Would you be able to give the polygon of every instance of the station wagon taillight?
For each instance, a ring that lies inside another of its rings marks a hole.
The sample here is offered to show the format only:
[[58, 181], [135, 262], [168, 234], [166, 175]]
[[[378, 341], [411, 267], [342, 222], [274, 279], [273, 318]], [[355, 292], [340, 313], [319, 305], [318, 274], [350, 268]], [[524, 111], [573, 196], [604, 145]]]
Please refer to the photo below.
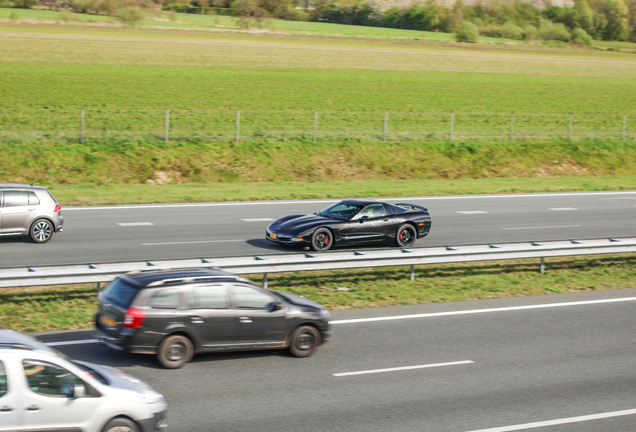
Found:
[[136, 329], [141, 327], [145, 319], [145, 313], [139, 309], [133, 308], [129, 308], [126, 313], [124, 319], [124, 324], [123, 322], [124, 327]]
[[58, 204], [57, 203], [54, 209], [54, 212], [59, 212], [61, 209], [60, 205]]

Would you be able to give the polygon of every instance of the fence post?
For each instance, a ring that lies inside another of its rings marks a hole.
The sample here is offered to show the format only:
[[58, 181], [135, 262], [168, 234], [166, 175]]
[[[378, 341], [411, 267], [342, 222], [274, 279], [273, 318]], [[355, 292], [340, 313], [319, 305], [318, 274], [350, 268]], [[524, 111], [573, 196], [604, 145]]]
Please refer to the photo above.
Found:
[[236, 133], [235, 142], [237, 143], [239, 142], [240, 134], [240, 110], [237, 110], [236, 117]]
[[451, 112], [450, 130], [449, 142], [453, 140], [453, 136], [454, 120], [454, 112]]
[[383, 137], [383, 141], [386, 142], [387, 140], [388, 119], [388, 111], [385, 111], [384, 118], [384, 124]]
[[314, 117], [314, 121], [313, 138], [313, 142], [315, 143], [317, 139], [317, 134], [318, 116], [318, 111], [315, 111]]
[[569, 116], [568, 134], [568, 140], [571, 140], [572, 128], [573, 119], [573, 115], [572, 112]]
[[166, 110], [165, 121], [165, 142], [167, 143], [169, 140], [169, 110]]
[[622, 136], [622, 141], [624, 142], [626, 138], [626, 128], [627, 116], [628, 115], [624, 114], [623, 119]]
[[84, 140], [84, 122], [85, 114], [84, 109], [81, 109], [81, 125], [80, 130], [81, 128], [80, 137], [80, 144], [83, 144]]
[[512, 141], [513, 139], [514, 118], [514, 113], [515, 112], [511, 113], [510, 122], [510, 128], [509, 141]]
[[544, 274], [545, 272], [545, 264], [544, 259], [542, 256], [540, 263], [540, 274]]

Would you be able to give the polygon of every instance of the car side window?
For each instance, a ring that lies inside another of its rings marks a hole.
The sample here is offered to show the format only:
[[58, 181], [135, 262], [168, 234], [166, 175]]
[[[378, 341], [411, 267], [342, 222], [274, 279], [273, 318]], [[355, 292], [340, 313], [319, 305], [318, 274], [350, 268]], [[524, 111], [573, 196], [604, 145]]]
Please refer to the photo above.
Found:
[[4, 207], [28, 206], [29, 204], [28, 192], [24, 191], [4, 191]]
[[0, 361], [0, 398], [1, 398], [8, 392], [8, 388], [6, 371], [4, 365], [2, 361]]
[[247, 309], [266, 309], [270, 308], [272, 303], [275, 302], [275, 298], [271, 295], [252, 287], [241, 285], [233, 285], [232, 290], [235, 301], [238, 308]]
[[356, 214], [352, 220], [357, 220], [365, 216], [371, 218], [382, 217], [386, 215], [386, 211], [383, 204], [374, 204], [367, 206], [363, 209], [357, 214]]
[[28, 196], [28, 205], [38, 205], [40, 204], [40, 200], [39, 199], [35, 193], [31, 191]]
[[225, 309], [229, 307], [229, 300], [227, 287], [223, 285], [204, 285], [200, 286], [196, 286], [192, 287], [188, 295], [188, 308], [214, 309]]
[[65, 369], [55, 364], [37, 360], [23, 360], [23, 368], [29, 388], [34, 392], [41, 395], [55, 397], [72, 397], [73, 395], [75, 386], [83, 386], [86, 392], [86, 385], [82, 379]]
[[150, 306], [153, 308], [160, 308], [173, 309], [179, 306], [180, 295], [180, 291], [177, 289], [166, 289], [157, 291], [152, 297], [150, 301]]

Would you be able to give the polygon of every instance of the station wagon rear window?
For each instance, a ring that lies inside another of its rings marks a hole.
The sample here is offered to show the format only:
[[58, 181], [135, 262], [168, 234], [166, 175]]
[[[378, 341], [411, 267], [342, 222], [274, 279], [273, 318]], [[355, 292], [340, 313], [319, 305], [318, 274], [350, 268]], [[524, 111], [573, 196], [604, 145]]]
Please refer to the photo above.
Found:
[[103, 299], [116, 304], [122, 307], [129, 307], [138, 292], [138, 289], [126, 284], [122, 279], [116, 279], [106, 286], [102, 292]]

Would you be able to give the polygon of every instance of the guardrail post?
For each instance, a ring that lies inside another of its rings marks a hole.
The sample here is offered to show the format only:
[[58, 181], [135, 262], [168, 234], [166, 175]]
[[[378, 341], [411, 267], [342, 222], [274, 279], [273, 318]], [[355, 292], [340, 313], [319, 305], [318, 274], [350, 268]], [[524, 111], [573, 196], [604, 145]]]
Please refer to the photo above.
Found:
[[263, 286], [266, 290], [268, 287], [268, 280], [267, 273], [264, 273], [263, 276]]
[[388, 111], [385, 111], [384, 118], [384, 122], [383, 137], [383, 141], [386, 142], [387, 140], [388, 121]]
[[315, 111], [314, 116], [314, 121], [313, 138], [313, 142], [315, 143], [317, 139], [317, 134], [318, 116], [318, 111]]
[[545, 272], [545, 264], [544, 259], [542, 256], [540, 263], [540, 274], [544, 274]]
[[165, 142], [167, 143], [169, 140], [169, 110], [166, 110], [165, 121]]
[[237, 110], [236, 117], [236, 133], [235, 142], [237, 143], [239, 142], [240, 134], [240, 110]]
[[83, 108], [81, 111], [81, 127], [80, 140], [80, 144], [83, 144], [84, 140], [84, 124], [85, 112]]
[[511, 113], [510, 122], [510, 128], [509, 141], [512, 141], [513, 139], [514, 118], [514, 113], [515, 112]]
[[622, 139], [623, 143], [624, 142], [626, 138], [626, 127], [627, 117], [626, 113], [623, 117], [622, 137]]
[[414, 282], [415, 277], [414, 266], [415, 265], [411, 265], [410, 268], [410, 281], [413, 282]]
[[451, 112], [450, 129], [449, 141], [452, 141], [453, 139], [454, 118], [454, 112]]

